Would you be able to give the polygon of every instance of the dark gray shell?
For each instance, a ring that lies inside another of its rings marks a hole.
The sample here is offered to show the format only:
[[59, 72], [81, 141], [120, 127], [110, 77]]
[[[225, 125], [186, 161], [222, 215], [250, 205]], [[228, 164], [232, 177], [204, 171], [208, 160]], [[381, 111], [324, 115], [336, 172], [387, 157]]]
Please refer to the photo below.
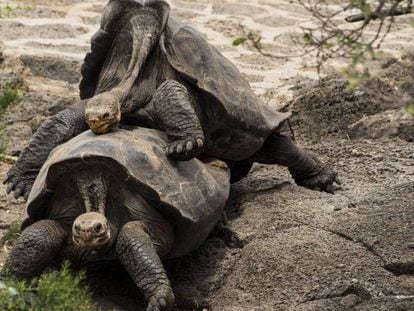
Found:
[[[204, 106], [199, 109], [204, 116], [208, 123], [210, 140], [212, 148], [208, 154], [231, 160], [240, 160], [245, 159], [255, 153], [262, 145], [268, 136], [278, 128], [282, 122], [289, 117], [291, 113], [281, 113], [273, 109], [265, 103], [254, 93], [249, 84], [234, 64], [227, 59], [214, 47], [207, 42], [201, 33], [191, 27], [183, 25], [171, 18], [161, 41], [161, 45], [171, 65], [186, 78], [216, 99], [214, 103], [206, 101]], [[220, 107], [205, 107], [213, 104], [222, 106]]]
[[65, 182], [65, 174], [76, 169], [76, 166], [88, 164], [111, 168], [117, 174], [135, 191], [141, 194], [152, 206], [156, 206], [163, 215], [177, 225], [178, 243], [184, 247], [176, 247], [182, 250], [190, 250], [205, 239], [221, 216], [230, 188], [228, 167], [222, 162], [217, 161], [206, 164], [196, 159], [183, 162], [170, 161], [166, 154], [167, 138], [164, 134], [158, 131], [144, 128], [136, 128], [132, 130], [122, 129], [103, 135], [97, 136], [90, 131], [85, 132], [53, 150], [40, 172], [34, 184], [28, 200], [28, 214], [31, 219], [36, 220], [47, 217], [44, 212], [47, 208], [47, 203], [58, 183]]

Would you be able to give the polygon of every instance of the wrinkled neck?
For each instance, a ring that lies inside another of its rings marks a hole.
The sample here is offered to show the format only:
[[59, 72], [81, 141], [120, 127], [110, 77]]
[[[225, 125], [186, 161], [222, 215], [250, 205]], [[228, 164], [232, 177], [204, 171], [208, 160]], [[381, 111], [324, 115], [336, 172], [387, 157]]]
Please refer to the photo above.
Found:
[[102, 174], [102, 172], [97, 169], [82, 170], [77, 177], [77, 184], [79, 192], [85, 208], [86, 212], [97, 212], [101, 214], [105, 215], [107, 198], [108, 194], [108, 178]]
[[152, 50], [158, 43], [160, 38], [161, 24], [162, 22], [154, 9], [145, 6], [139, 13], [131, 17], [129, 21], [129, 31], [131, 31], [132, 45], [132, 51], [128, 67], [124, 76], [118, 85], [111, 90], [122, 103], [129, 93], [134, 83], [138, 78], [149, 55]]

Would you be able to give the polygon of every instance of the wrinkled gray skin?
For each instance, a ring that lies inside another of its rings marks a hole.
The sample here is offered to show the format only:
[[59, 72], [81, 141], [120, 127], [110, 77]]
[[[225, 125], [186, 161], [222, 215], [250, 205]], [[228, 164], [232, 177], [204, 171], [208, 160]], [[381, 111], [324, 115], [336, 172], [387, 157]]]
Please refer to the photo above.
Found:
[[[207, 43], [200, 33], [188, 26], [183, 26], [172, 18], [168, 18], [169, 6], [161, 0], [146, 1], [122, 0], [110, 0], [104, 10], [100, 29], [92, 39], [91, 52], [87, 54], [82, 69], [82, 79], [80, 87], [82, 101], [69, 107], [45, 121], [34, 135], [28, 145], [22, 152], [15, 166], [10, 169], [4, 181], [8, 184], [7, 192], [14, 191], [15, 198], [22, 196], [27, 197], [40, 168], [53, 148], [91, 127], [97, 133], [110, 131], [118, 122], [156, 128], [166, 132], [170, 141], [166, 150], [170, 157], [180, 160], [187, 160], [202, 153], [226, 161], [232, 172], [232, 183], [246, 176], [254, 162], [287, 166], [297, 184], [316, 190], [333, 192], [337, 173], [322, 163], [314, 156], [297, 147], [289, 138], [277, 133], [279, 127], [289, 115], [273, 111], [254, 94], [249, 85], [237, 68], [213, 47]], [[85, 113], [89, 124], [85, 120]]]
[[[119, 260], [147, 301], [147, 311], [171, 310], [174, 305], [174, 295], [161, 260], [185, 255], [204, 241], [221, 217], [230, 189], [230, 173], [225, 164], [219, 160], [205, 164], [195, 159], [185, 162], [171, 162], [165, 158], [166, 137], [160, 132], [140, 128], [131, 131], [121, 130], [97, 138], [93, 133], [87, 132], [55, 149], [39, 174], [28, 202], [28, 212], [30, 219], [26, 224], [32, 223], [23, 230], [7, 260], [2, 274], [23, 279], [30, 279], [40, 275], [45, 268], [58, 264], [65, 259], [69, 259], [75, 268], [81, 268], [91, 262], [103, 260]], [[132, 140], [139, 141], [137, 145], [131, 144]]]

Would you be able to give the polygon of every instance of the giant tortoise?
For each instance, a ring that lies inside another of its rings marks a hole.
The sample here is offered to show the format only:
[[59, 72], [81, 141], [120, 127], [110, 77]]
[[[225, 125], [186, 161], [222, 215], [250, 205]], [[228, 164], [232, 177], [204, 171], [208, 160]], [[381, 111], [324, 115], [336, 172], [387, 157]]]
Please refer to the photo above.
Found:
[[64, 110], [44, 122], [22, 153], [17, 163], [8, 173], [5, 181], [9, 183], [8, 192], [15, 189], [15, 196], [28, 195], [35, 176], [51, 150], [57, 145], [64, 142], [88, 128], [85, 117], [93, 130], [98, 133], [107, 132], [120, 122], [131, 122], [131, 119], [141, 126], [145, 124], [165, 131], [169, 139], [167, 154], [176, 159], [187, 160], [204, 150], [205, 154], [227, 161], [232, 171], [232, 182], [247, 174], [253, 162], [284, 165], [288, 167], [297, 183], [312, 189], [331, 190], [337, 174], [325, 165], [299, 148], [288, 138], [277, 133], [281, 123], [289, 117], [289, 113], [280, 113], [272, 109], [255, 95], [247, 81], [234, 65], [204, 39], [199, 32], [168, 17], [169, 7], [163, 0], [140, 1], [128, 0], [112, 0], [105, 6], [100, 29], [92, 39], [92, 51], [87, 54], [82, 69], [82, 79], [80, 87], [82, 101]]
[[118, 258], [148, 302], [147, 310], [170, 310], [174, 304], [174, 296], [161, 259], [183, 256], [197, 247], [205, 240], [221, 217], [230, 189], [230, 174], [225, 162], [217, 160], [204, 163], [196, 159], [184, 162], [172, 162], [166, 155], [167, 136], [157, 130], [139, 128], [131, 130], [122, 129], [98, 137], [89, 130], [53, 150], [50, 156], [40, 171], [28, 200], [28, 226], [24, 229], [6, 263], [4, 272], [22, 279], [27, 279], [38, 275], [47, 267], [62, 258], [68, 258], [76, 266], [83, 265], [85, 261]]

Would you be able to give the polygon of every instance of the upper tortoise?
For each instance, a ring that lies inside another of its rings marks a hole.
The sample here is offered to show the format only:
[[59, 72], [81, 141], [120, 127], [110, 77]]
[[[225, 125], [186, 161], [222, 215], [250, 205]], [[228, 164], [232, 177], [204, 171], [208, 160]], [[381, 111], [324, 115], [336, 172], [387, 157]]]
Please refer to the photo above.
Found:
[[332, 191], [336, 173], [318, 160], [297, 147], [290, 139], [276, 132], [282, 123], [290, 114], [274, 111], [254, 94], [249, 84], [236, 67], [204, 39], [199, 32], [188, 26], [184, 26], [169, 16], [169, 5], [161, 0], [144, 1], [122, 0], [111, 0], [104, 9], [100, 28], [92, 39], [91, 52], [86, 55], [82, 70], [82, 80], [80, 86], [81, 101], [67, 108], [44, 122], [23, 151], [16, 165], [8, 171], [5, 181], [9, 183], [8, 192], [15, 190], [15, 197], [27, 195], [40, 168], [53, 148], [91, 127], [97, 133], [105, 133], [121, 122], [158, 128], [166, 132], [169, 142], [166, 152], [175, 159], [186, 160], [203, 153], [226, 161], [232, 171], [232, 182], [246, 176], [253, 162], [286, 165], [298, 184], [314, 189]]

